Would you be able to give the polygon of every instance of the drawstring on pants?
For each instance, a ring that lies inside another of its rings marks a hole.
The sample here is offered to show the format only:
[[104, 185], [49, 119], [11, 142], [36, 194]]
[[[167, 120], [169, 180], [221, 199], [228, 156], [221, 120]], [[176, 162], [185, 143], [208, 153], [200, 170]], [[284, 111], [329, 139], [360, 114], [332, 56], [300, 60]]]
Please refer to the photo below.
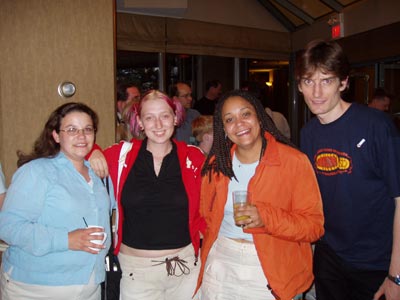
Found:
[[[187, 261], [181, 259], [177, 256], [176, 256], [172, 258], [165, 258], [165, 261], [153, 261], [155, 260], [151, 261], [157, 263], [152, 266], [155, 266], [160, 265], [165, 263], [168, 276], [174, 276], [179, 277], [183, 275], [187, 275], [190, 274], [190, 270], [188, 266], [187, 265]], [[180, 274], [177, 274], [177, 271], [180, 272]]]

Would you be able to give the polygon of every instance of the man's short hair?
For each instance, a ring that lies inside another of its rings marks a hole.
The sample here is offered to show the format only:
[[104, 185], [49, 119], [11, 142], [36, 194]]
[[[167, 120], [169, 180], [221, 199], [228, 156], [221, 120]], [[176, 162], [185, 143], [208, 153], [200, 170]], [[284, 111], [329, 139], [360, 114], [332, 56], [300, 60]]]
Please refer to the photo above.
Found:
[[211, 87], [217, 88], [220, 85], [222, 85], [220, 81], [215, 79], [213, 80], [207, 81], [206, 84], [206, 91], [210, 90]]
[[371, 101], [375, 99], [380, 100], [384, 100], [385, 97], [386, 99], [386, 97], [390, 99], [391, 97], [391, 95], [390, 95], [386, 92], [384, 88], [376, 88], [375, 90], [372, 98]]
[[117, 100], [120, 101], [126, 101], [128, 97], [127, 88], [127, 84], [123, 83], [119, 83], [118, 85], [117, 83]]
[[179, 94], [178, 85], [180, 84], [184, 84], [190, 87], [191, 89], [191, 87], [190, 83], [183, 81], [179, 81], [173, 84], [169, 87], [169, 97], [172, 99], [175, 95], [176, 97], [180, 96]]
[[140, 85], [132, 82], [125, 82], [125, 81], [117, 84], [117, 100], [120, 101], [127, 101], [129, 95], [127, 91], [127, 89], [131, 87], [136, 87], [138, 90], [140, 94], [141, 92]]
[[321, 70], [324, 73], [331, 73], [338, 77], [342, 81], [346, 79], [349, 75], [350, 69], [350, 65], [347, 58], [339, 44], [333, 41], [327, 42], [320, 40], [314, 40], [308, 44], [304, 50], [299, 53], [296, 60], [296, 80], [299, 81], [304, 77], [311, 77], [317, 70]]

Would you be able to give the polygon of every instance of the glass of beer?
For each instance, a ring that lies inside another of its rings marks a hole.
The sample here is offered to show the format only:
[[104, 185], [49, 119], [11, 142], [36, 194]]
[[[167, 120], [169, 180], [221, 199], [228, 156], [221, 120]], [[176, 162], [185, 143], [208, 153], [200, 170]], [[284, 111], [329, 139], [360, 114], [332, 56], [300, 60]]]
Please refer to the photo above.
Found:
[[241, 191], [233, 191], [233, 195], [232, 198], [233, 200], [234, 218], [236, 226], [244, 227], [246, 225], [242, 224], [237, 224], [238, 220], [239, 221], [245, 220], [251, 217], [247, 215], [236, 216], [237, 210], [240, 207], [250, 205], [251, 201], [251, 196], [249, 192], [244, 190], [239, 190]]

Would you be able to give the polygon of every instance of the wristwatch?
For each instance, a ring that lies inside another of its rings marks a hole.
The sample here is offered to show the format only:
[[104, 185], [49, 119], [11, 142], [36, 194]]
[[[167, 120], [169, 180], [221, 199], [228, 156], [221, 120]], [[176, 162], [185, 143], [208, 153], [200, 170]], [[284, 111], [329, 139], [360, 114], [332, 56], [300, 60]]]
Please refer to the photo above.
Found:
[[389, 274], [388, 273], [387, 278], [391, 281], [395, 283], [395, 284], [400, 286], [400, 275], [397, 275], [393, 276]]

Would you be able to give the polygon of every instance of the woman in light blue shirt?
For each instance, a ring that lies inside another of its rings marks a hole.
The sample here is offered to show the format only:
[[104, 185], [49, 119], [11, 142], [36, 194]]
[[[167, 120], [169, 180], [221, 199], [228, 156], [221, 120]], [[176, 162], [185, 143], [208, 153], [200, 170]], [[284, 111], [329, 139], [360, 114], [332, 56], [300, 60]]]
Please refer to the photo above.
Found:
[[[98, 123], [97, 114], [83, 103], [66, 103], [55, 110], [50, 116], [41, 134], [35, 143], [32, 153], [27, 155], [19, 153], [18, 169], [7, 192], [6, 198], [0, 216], [0, 239], [8, 243], [9, 247], [4, 254], [2, 260], [0, 284], [0, 296], [1, 300], [46, 299], [73, 299], [96, 300], [100, 299], [100, 284], [105, 278], [104, 258], [110, 245], [110, 221], [111, 201], [101, 180], [93, 172], [85, 158], [92, 148]], [[104, 234], [90, 235], [96, 232], [105, 231], [108, 237], [103, 245], [91, 242], [95, 240], [103, 240]], [[85, 228], [89, 225], [98, 225], [104, 228]]]

